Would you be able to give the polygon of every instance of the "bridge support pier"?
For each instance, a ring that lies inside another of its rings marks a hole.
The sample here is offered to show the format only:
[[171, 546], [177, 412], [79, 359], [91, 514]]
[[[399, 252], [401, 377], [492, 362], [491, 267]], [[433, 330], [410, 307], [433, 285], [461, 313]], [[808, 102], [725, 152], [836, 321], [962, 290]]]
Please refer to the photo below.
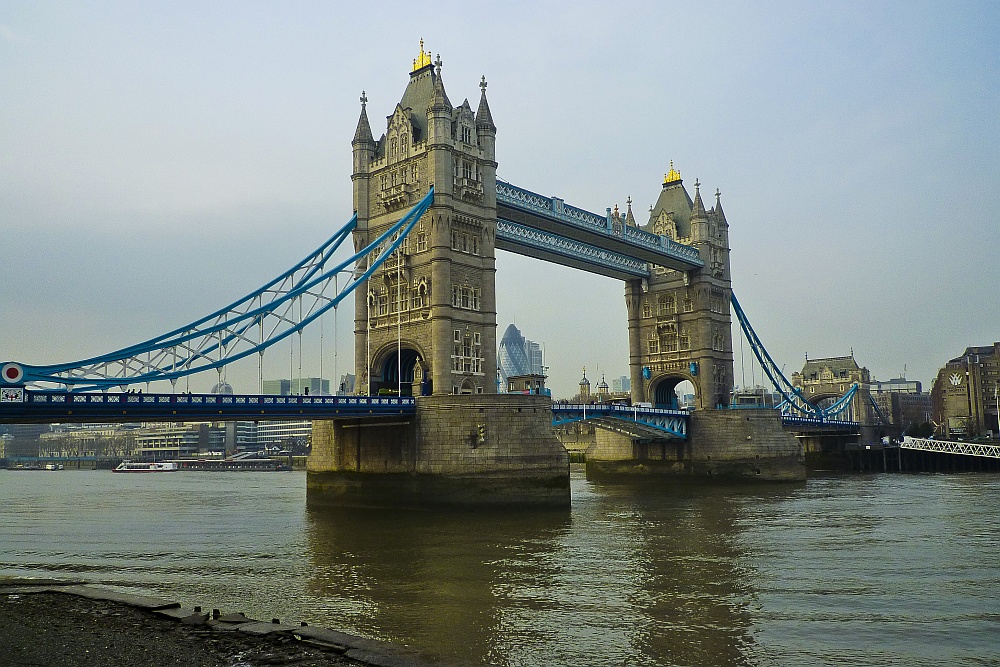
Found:
[[569, 456], [552, 431], [550, 398], [544, 396], [502, 395], [453, 395], [418, 397], [415, 418], [387, 423], [362, 420], [314, 421], [313, 446], [307, 465], [307, 502], [352, 507], [392, 507], [446, 505], [538, 506], [565, 508], [570, 507]]
[[783, 430], [779, 412], [760, 408], [741, 410], [705, 410], [692, 412], [686, 443], [665, 441], [659, 444], [599, 430], [596, 443], [587, 451], [587, 474], [591, 477], [657, 476], [749, 481], [800, 481], [806, 478], [803, 448], [791, 434]]

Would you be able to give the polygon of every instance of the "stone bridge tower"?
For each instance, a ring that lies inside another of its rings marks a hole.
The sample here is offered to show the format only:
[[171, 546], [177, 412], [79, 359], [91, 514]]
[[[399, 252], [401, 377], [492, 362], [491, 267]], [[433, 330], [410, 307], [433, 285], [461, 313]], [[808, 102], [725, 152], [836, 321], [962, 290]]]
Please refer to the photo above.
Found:
[[826, 407], [834, 403], [850, 390], [855, 383], [860, 386], [849, 406], [837, 419], [861, 422], [866, 425], [876, 424], [876, 420], [871, 407], [870, 390], [871, 379], [869, 369], [859, 366], [853, 355], [853, 349], [850, 355], [846, 356], [812, 359], [807, 358], [801, 372], [792, 373], [791, 380], [793, 385], [801, 390], [803, 398], [811, 404], [820, 407]]
[[[495, 128], [487, 102], [485, 76], [480, 83], [481, 93], [478, 109], [474, 112], [467, 99], [455, 109], [447, 97], [441, 75], [441, 59], [432, 62], [421, 41], [420, 55], [414, 60], [406, 90], [388, 118], [384, 135], [374, 140], [366, 112], [367, 97], [361, 95], [362, 109], [353, 143], [353, 192], [358, 221], [354, 236], [355, 248], [360, 250], [403, 216], [434, 186], [434, 201], [397, 252], [356, 292], [355, 341], [357, 394], [401, 387], [402, 394], [475, 394], [496, 392], [496, 329], [495, 274], [496, 193]], [[358, 262], [362, 272], [377, 254]]]
[[[634, 280], [626, 283], [626, 300], [629, 322], [630, 367], [633, 402], [650, 402], [659, 407], [676, 406], [674, 390], [683, 380], [689, 380], [695, 387], [695, 404], [698, 409], [710, 409], [730, 403], [734, 374], [731, 329], [731, 285], [728, 226], [717, 190], [715, 207], [706, 211], [700, 193], [700, 182], [695, 181], [695, 196], [692, 201], [683, 185], [680, 173], [672, 163], [645, 229], [698, 249], [705, 267], [685, 272], [653, 266], [649, 281]], [[630, 206], [625, 224], [635, 224]]]

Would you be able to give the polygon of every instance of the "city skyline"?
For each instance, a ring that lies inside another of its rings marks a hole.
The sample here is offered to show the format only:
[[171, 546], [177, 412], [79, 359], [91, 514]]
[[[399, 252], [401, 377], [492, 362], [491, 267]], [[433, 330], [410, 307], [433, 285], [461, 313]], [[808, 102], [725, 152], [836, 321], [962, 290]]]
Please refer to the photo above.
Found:
[[[690, 192], [697, 177], [706, 196], [721, 190], [731, 235], [733, 287], [758, 333], [787, 376], [805, 359], [853, 354], [880, 380], [905, 374], [929, 389], [939, 369], [967, 348], [1000, 340], [995, 291], [1000, 279], [994, 255], [1000, 232], [985, 197], [1000, 179], [995, 109], [1000, 107], [999, 58], [993, 46], [1000, 10], [991, 3], [856, 6], [723, 3], [712, 8], [586, 5], [570, 17], [555, 7], [532, 8], [530, 22], [505, 11], [482, 16], [460, 9], [385, 27], [389, 46], [330, 39], [334, 34], [361, 34], [374, 18], [393, 15], [386, 3], [363, 15], [324, 4], [215, 8], [184, 2], [162, 7], [119, 5], [83, 6], [40, 3], [0, 9], [0, 82], [9, 93], [0, 117], [9, 131], [0, 135], [0, 230], [6, 251], [0, 303], [0, 360], [42, 364], [73, 361], [143, 341], [215, 310], [286, 270], [351, 218], [350, 145], [364, 89], [376, 136], [398, 100], [421, 38], [444, 61], [443, 76], [453, 101], [476, 100], [485, 73], [497, 132], [498, 176], [518, 185], [599, 213], [631, 197], [639, 225], [673, 159]], [[497, 253], [497, 323], [516, 321], [548, 345], [549, 386], [557, 397], [573, 395], [583, 365], [617, 377], [629, 369], [622, 283], [506, 253]], [[305, 334], [301, 377], [336, 377], [353, 372], [353, 305], [344, 303], [337, 318], [326, 317], [321, 370], [319, 331]], [[298, 376], [296, 341], [266, 353], [264, 378]], [[237, 391], [258, 386], [256, 361], [225, 373]], [[610, 25], [623, 31], [610, 50], [593, 46]], [[191, 381], [206, 392], [219, 378], [208, 372]], [[734, 329], [735, 375], [740, 376], [740, 342]]]

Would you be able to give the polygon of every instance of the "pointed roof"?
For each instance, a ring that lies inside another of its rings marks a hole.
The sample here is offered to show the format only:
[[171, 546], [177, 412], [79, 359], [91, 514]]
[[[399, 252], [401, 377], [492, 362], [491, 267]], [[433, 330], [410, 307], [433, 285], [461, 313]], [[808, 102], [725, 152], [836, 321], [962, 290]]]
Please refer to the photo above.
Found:
[[707, 215], [700, 193], [700, 182], [696, 179], [695, 183], [696, 193], [692, 207], [691, 218], [707, 219]]
[[632, 226], [638, 226], [634, 218], [631, 205], [632, 201], [630, 195], [627, 199], [627, 213], [625, 219], [625, 224]]
[[357, 127], [352, 144], [357, 144], [364, 143], [373, 144], [374, 140], [371, 131], [369, 122], [366, 111], [366, 106], [367, 98], [364, 90], [360, 99], [362, 104], [362, 108]]
[[583, 368], [583, 377], [579, 383], [580, 386], [590, 386], [590, 381], [587, 379], [586, 374], [586, 370], [584, 366]]
[[432, 95], [428, 110], [443, 111], [450, 113], [453, 108], [448, 98], [443, 85], [443, 80], [441, 76], [441, 67], [443, 63], [439, 55], [436, 62], [436, 69], [433, 75], [433, 88]]
[[487, 82], [483, 74], [480, 84], [482, 93], [478, 109], [476, 115], [476, 127], [487, 129], [495, 133], [497, 129], [493, 121], [487, 100], [486, 94]]
[[439, 55], [433, 64], [429, 63], [411, 71], [409, 81], [398, 105], [408, 112], [412, 124], [416, 131], [415, 140], [426, 138], [427, 134], [427, 111], [438, 95], [438, 103], [442, 101], [450, 109], [451, 104], [446, 95], [440, 75], [441, 60]]
[[715, 215], [718, 222], [728, 228], [728, 224], [721, 203], [721, 193], [718, 188], [715, 193], [716, 197], [716, 203], [713, 208], [713, 212]]
[[675, 224], [678, 236], [682, 238], [690, 237], [690, 220], [693, 203], [683, 185], [683, 181], [680, 177], [680, 172], [676, 170], [671, 161], [671, 171], [665, 178], [659, 197], [651, 209], [649, 220], [646, 227], [650, 228], [653, 222], [659, 218], [662, 213], [668, 213]]

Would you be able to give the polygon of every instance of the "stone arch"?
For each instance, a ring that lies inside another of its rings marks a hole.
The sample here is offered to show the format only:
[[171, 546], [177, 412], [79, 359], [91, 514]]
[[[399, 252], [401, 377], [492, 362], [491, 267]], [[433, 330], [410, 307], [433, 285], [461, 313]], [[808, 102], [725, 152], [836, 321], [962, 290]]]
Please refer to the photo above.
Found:
[[687, 382], [695, 393], [695, 400], [698, 401], [697, 390], [697, 386], [691, 377], [683, 374], [676, 375], [668, 375], [662, 376], [656, 379], [651, 383], [649, 396], [651, 397], [653, 405], [658, 408], [674, 409], [678, 409], [680, 406], [676, 391], [679, 385]]
[[[381, 388], [394, 392], [401, 386], [402, 395], [425, 394], [429, 378], [428, 367], [422, 350], [415, 344], [404, 339], [398, 346], [395, 341], [386, 345], [374, 354], [372, 366], [372, 393], [377, 394]], [[398, 381], [401, 373], [402, 382]], [[419, 377], [416, 373], [419, 368]], [[415, 389], [414, 382], [418, 385]]]

